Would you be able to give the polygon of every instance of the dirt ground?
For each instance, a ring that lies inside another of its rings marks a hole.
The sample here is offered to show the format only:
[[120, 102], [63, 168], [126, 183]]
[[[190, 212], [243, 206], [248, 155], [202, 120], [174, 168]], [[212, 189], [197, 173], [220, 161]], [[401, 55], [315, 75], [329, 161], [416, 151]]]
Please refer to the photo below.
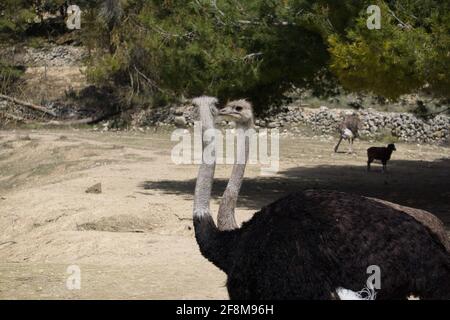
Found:
[[[175, 165], [171, 160], [171, 150], [176, 143], [171, 141], [168, 133], [133, 133], [97, 132], [73, 129], [61, 131], [50, 130], [0, 131], [0, 299], [226, 299], [225, 275], [201, 256], [194, 238], [192, 227], [192, 202], [197, 165]], [[311, 188], [334, 189], [375, 197], [431, 211], [439, 216], [450, 228], [450, 148], [435, 146], [398, 143], [392, 161], [388, 164], [389, 174], [381, 174], [381, 165], [375, 164], [371, 173], [366, 172], [365, 162], [367, 146], [381, 144], [360, 141], [355, 144], [356, 154], [333, 153], [334, 139], [315, 137], [306, 138], [282, 138], [280, 154], [280, 173], [271, 177], [261, 176], [258, 164], [248, 167], [237, 214], [240, 222], [249, 219], [258, 208], [292, 191]], [[221, 192], [225, 186], [231, 167], [223, 165], [217, 167], [213, 206], [216, 213]], [[68, 266], [79, 266], [81, 273], [81, 289], [69, 290], [66, 285], [69, 276]], [[102, 194], [85, 193], [85, 189], [97, 183], [102, 183]]]
[[63, 96], [67, 92], [74, 90], [76, 91], [85, 88], [87, 84], [85, 72], [87, 68], [79, 66], [49, 66], [47, 67], [28, 67], [23, 77], [25, 82], [23, 86], [21, 86], [21, 95], [25, 97], [34, 97], [35, 103], [41, 103], [41, 101], [47, 101], [57, 99]]

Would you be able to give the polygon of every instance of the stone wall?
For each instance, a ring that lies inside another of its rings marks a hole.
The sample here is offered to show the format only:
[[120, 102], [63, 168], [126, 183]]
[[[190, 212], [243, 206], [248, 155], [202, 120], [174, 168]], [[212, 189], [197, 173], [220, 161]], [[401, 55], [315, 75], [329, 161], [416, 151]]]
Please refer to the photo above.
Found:
[[20, 48], [10, 47], [0, 50], [3, 60], [14, 65], [21, 65], [29, 67], [64, 67], [81, 65], [81, 63], [87, 56], [87, 50], [84, 48], [79, 46], [65, 45], [55, 45], [41, 48], [23, 47]]
[[[383, 135], [389, 134], [397, 138], [402, 141], [411, 142], [442, 143], [450, 141], [450, 117], [443, 115], [438, 115], [430, 119], [424, 119], [418, 118], [410, 113], [379, 112], [372, 109], [367, 109], [356, 112], [360, 117], [362, 121], [360, 131], [360, 136], [366, 138], [373, 139]], [[353, 113], [353, 111], [346, 109], [331, 109], [324, 107], [313, 109], [293, 107], [287, 107], [281, 112], [271, 117], [266, 118], [255, 121], [259, 126], [278, 127], [292, 126], [292, 124], [304, 124], [309, 126], [316, 132], [324, 134], [335, 134], [337, 125], [343, 118], [346, 113]]]
[[[412, 142], [437, 143], [448, 143], [450, 139], [450, 117], [443, 115], [438, 115], [431, 119], [426, 120], [418, 118], [412, 114], [406, 113], [382, 112], [368, 109], [357, 111], [362, 121], [360, 132], [361, 138], [374, 139], [387, 135], [391, 135], [401, 141]], [[287, 106], [276, 112], [267, 112], [271, 115], [264, 116], [255, 120], [256, 126], [260, 128], [280, 128], [281, 132], [294, 134], [302, 132], [299, 127], [308, 127], [317, 134], [328, 135], [336, 135], [336, 127], [346, 113], [354, 113], [349, 109], [330, 109], [326, 107], [314, 108], [306, 108], [294, 106]], [[133, 126], [155, 126], [174, 125], [180, 127], [187, 127], [192, 126], [196, 118], [195, 109], [191, 106], [180, 107], [175, 106], [152, 110], [142, 111], [134, 116]]]

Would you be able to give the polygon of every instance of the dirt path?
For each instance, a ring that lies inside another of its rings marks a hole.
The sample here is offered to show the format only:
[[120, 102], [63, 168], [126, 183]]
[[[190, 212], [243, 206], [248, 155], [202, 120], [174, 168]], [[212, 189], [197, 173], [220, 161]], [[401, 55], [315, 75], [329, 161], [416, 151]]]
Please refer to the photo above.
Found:
[[[201, 256], [194, 238], [191, 217], [193, 192], [197, 167], [193, 165], [174, 165], [170, 157], [173, 145], [168, 134], [103, 133], [78, 130], [62, 131], [42, 131], [0, 132], [0, 298], [161, 299], [213, 299], [226, 298], [225, 275]], [[363, 141], [355, 144], [357, 155], [335, 154], [331, 152], [335, 140], [321, 138], [285, 138], [281, 145], [281, 169], [278, 176], [261, 178], [259, 165], [249, 166], [239, 205], [238, 217], [240, 221], [248, 220], [254, 211], [289, 191], [311, 188], [337, 189], [376, 197], [432, 211], [450, 226], [450, 149], [442, 147], [406, 144], [398, 144], [387, 175], [382, 175], [378, 165], [372, 173], [365, 172], [365, 150], [369, 144]], [[218, 196], [223, 189], [230, 170], [230, 166], [219, 166], [216, 175], [218, 180], [215, 186], [213, 210], [218, 208]], [[81, 271], [81, 290], [67, 290], [67, 267], [77, 265]], [[100, 181], [104, 191], [100, 194], [86, 194], [85, 189]]]

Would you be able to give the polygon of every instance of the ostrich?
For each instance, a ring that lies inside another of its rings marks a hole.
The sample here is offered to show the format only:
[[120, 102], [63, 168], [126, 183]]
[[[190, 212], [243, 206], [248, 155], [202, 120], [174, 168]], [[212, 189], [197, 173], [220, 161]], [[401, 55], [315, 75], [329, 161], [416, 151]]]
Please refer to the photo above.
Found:
[[[236, 161], [233, 167], [231, 175], [220, 204], [217, 219], [218, 229], [222, 231], [227, 230], [232, 230], [238, 228], [235, 217], [235, 209], [239, 193], [243, 179], [249, 150], [248, 139], [244, 138], [244, 148], [238, 148], [237, 151]], [[237, 134], [245, 134], [245, 131], [254, 127], [252, 108], [251, 104], [243, 99], [229, 102], [221, 113], [225, 113], [229, 119], [236, 122], [236, 126]], [[246, 159], [243, 163], [239, 162], [238, 159]]]
[[349, 115], [345, 116], [344, 120], [339, 124], [338, 129], [340, 136], [339, 140], [334, 149], [334, 152], [337, 153], [338, 151], [339, 146], [342, 140], [345, 139], [349, 141], [349, 153], [353, 153], [353, 143], [354, 139], [358, 136], [358, 129], [360, 121], [359, 117], [355, 114], [351, 114], [353, 115]]
[[[222, 231], [217, 228], [212, 217], [209, 204], [215, 169], [214, 138], [214, 119], [218, 113], [216, 107], [217, 99], [209, 97], [202, 97], [192, 100], [199, 110], [203, 133], [204, 161], [200, 166], [195, 190], [193, 220], [196, 239], [202, 255], [227, 274], [227, 289], [231, 299], [334, 299], [337, 288], [345, 288], [356, 292], [364, 286], [368, 277], [366, 271], [369, 266], [378, 265], [381, 271], [381, 288], [377, 294], [377, 299], [404, 299], [411, 295], [426, 299], [450, 299], [450, 253], [449, 248], [438, 233], [432, 229], [437, 218], [426, 212], [421, 213], [431, 220], [429, 225], [421, 223], [419, 218], [405, 211], [403, 207], [380, 200], [335, 191], [309, 190], [288, 195], [263, 208], [239, 228]], [[233, 117], [235, 122], [249, 123], [248, 113], [231, 105], [220, 112], [222, 116]], [[232, 215], [234, 209], [227, 212]]]

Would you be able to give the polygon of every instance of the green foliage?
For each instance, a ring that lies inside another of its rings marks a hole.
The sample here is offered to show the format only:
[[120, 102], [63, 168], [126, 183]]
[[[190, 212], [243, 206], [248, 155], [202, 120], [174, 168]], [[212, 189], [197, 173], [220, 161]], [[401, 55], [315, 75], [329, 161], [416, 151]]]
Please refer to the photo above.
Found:
[[[53, 31], [57, 27], [58, 31], [65, 30], [64, 19], [61, 15], [61, 9], [70, 2], [63, 0], [2, 0], [0, 4], [0, 40], [12, 40], [16, 41], [23, 40], [29, 36], [34, 36], [38, 35], [35, 29], [42, 32], [47, 35]], [[77, 0], [76, 4], [86, 9], [91, 8], [96, 6], [98, 1], [81, 0]], [[48, 21], [52, 21], [57, 19], [57, 26], [53, 25], [48, 25]]]
[[[127, 101], [151, 100], [155, 103], [163, 103], [183, 96], [190, 97], [203, 94], [215, 95], [223, 100], [246, 97], [254, 103], [258, 111], [269, 105], [279, 104], [286, 98], [285, 94], [296, 88], [309, 89], [317, 95], [333, 94], [340, 85], [350, 91], [370, 93], [394, 99], [402, 94], [423, 90], [438, 96], [450, 97], [450, 2], [437, 0], [341, 0], [246, 0], [111, 0], [95, 1], [79, 0], [75, 2], [83, 10], [81, 39], [92, 55], [88, 64], [88, 77], [97, 84], [111, 86], [121, 92], [128, 91]], [[64, 0], [5, 0], [0, 5], [0, 35], [12, 37], [26, 36], [28, 31], [45, 12], [56, 12]], [[370, 30], [366, 27], [367, 7], [372, 4], [379, 4], [382, 15], [382, 26], [380, 30]]]
[[[102, 83], [112, 81], [118, 85], [131, 85], [135, 91], [152, 93], [172, 97], [183, 95], [192, 96], [204, 94], [215, 95], [225, 100], [236, 97], [246, 97], [251, 99], [259, 109], [271, 104], [280, 102], [286, 92], [294, 86], [312, 86], [317, 79], [318, 72], [323, 70], [328, 58], [326, 47], [321, 37], [323, 26], [313, 19], [314, 15], [294, 17], [293, 10], [301, 11], [300, 7], [305, 6], [313, 10], [313, 1], [249, 1], [244, 4], [235, 0], [209, 1], [154, 1], [131, 1], [123, 2], [123, 22], [113, 28], [109, 28], [109, 41], [96, 41], [104, 46], [93, 59], [89, 73], [92, 80]], [[115, 63], [119, 60], [121, 64], [119, 69]], [[104, 54], [104, 50], [108, 50], [111, 56]]]
[[8, 93], [8, 91], [12, 88], [13, 84], [17, 82], [24, 72], [24, 70], [20, 68], [9, 65], [4, 62], [0, 59], [0, 93]]
[[[347, 29], [344, 35], [332, 34], [328, 37], [329, 49], [331, 56], [331, 69], [345, 88], [354, 91], [364, 91], [395, 99], [402, 94], [413, 92], [426, 87], [428, 91], [437, 95], [448, 96], [450, 57], [448, 53], [450, 48], [449, 35], [450, 21], [448, 12], [450, 8], [448, 2], [422, 1], [402, 1], [402, 7], [399, 1], [378, 1], [382, 14], [382, 25], [380, 30], [369, 30], [366, 26], [366, 16], [362, 10], [355, 26]], [[395, 12], [388, 6], [388, 2], [395, 8], [402, 8]]]
[[0, 34], [8, 34], [21, 33], [25, 31], [28, 25], [34, 20], [35, 14], [33, 8], [30, 4], [30, 1], [22, 0], [4, 0], [0, 6]]
[[170, 96], [209, 94], [225, 99], [240, 97], [250, 98], [260, 108], [283, 101], [285, 93], [295, 87], [310, 88], [318, 94], [333, 92], [332, 88], [339, 84], [351, 91], [372, 93], [391, 98], [427, 87], [429, 91], [438, 95], [448, 95], [449, 45], [449, 26], [448, 5], [437, 1], [376, 1], [382, 10], [382, 29], [370, 30], [366, 27], [367, 9], [371, 1], [292, 0], [278, 1], [265, 0], [240, 2], [233, 0], [201, 1], [159, 0], [143, 1], [121, 1], [122, 22], [109, 29], [108, 49], [112, 57], [101, 53], [92, 60], [91, 77], [101, 83], [112, 81], [119, 85], [131, 85], [135, 90]]

